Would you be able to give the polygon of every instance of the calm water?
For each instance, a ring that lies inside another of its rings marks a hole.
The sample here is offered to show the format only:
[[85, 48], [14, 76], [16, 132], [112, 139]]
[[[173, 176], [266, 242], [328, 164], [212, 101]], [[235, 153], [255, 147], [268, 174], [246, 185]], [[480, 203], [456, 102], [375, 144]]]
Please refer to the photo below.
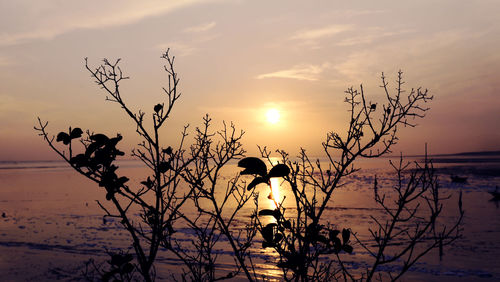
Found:
[[[86, 260], [93, 258], [98, 262], [106, 259], [103, 249], [111, 251], [128, 247], [128, 236], [117, 223], [109, 220], [103, 221], [103, 213], [96, 204], [95, 200], [104, 198], [105, 193], [96, 185], [70, 169], [63, 162], [0, 162], [0, 213], [5, 213], [0, 219], [0, 271], [4, 281], [33, 280], [68, 280], [79, 277]], [[490, 201], [491, 197], [487, 192], [494, 189], [495, 185], [500, 185], [500, 160], [495, 156], [486, 158], [468, 157], [436, 157], [442, 192], [451, 195], [450, 204], [444, 212], [445, 220], [453, 221], [456, 211], [456, 200], [460, 188], [464, 193], [464, 207], [466, 214], [464, 221], [464, 237], [445, 250], [444, 260], [440, 262], [436, 253], [431, 253], [414, 267], [403, 280], [408, 281], [430, 280], [435, 281], [469, 281], [474, 280], [491, 281], [500, 279], [500, 222], [498, 202]], [[376, 173], [382, 192], [394, 183], [394, 176], [386, 159], [362, 160], [357, 164], [365, 168], [348, 180], [348, 185], [336, 191], [325, 218], [341, 227], [350, 227], [361, 236], [366, 233], [371, 221], [369, 216], [380, 212], [374, 203], [372, 185]], [[271, 265], [276, 255], [269, 249], [262, 250], [258, 241], [254, 249], [259, 272], [273, 278], [280, 272]], [[171, 272], [179, 273], [179, 261], [161, 254], [157, 267], [159, 280], [166, 279]], [[136, 177], [136, 183], [143, 180], [144, 171], [136, 161], [122, 161], [118, 174]], [[343, 257], [351, 269], [363, 269], [368, 254], [355, 246], [354, 255]], [[232, 260], [227, 249], [218, 249], [221, 259], [218, 268], [223, 269], [229, 267]], [[469, 177], [466, 184], [450, 183], [450, 174]], [[250, 207], [238, 219], [236, 229], [244, 227]], [[178, 236], [190, 240], [191, 232], [187, 229], [178, 229]], [[235, 174], [239, 169], [233, 164], [224, 172], [227, 177]], [[268, 204], [266, 187], [262, 187], [261, 206]]]

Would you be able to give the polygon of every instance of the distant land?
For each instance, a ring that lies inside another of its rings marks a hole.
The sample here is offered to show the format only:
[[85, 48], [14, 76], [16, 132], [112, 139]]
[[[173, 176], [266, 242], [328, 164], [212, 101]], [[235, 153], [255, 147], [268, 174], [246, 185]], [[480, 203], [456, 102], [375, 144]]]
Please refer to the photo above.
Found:
[[[476, 156], [479, 157], [496, 156], [500, 156], [500, 151], [476, 151], [474, 152], [465, 152], [446, 154], [430, 154], [427, 156], [432, 157], [444, 157], [463, 156], [467, 156], [472, 157]], [[426, 156], [422, 154], [416, 155], [405, 155], [403, 154], [404, 157], [423, 157]], [[398, 157], [398, 155], [392, 154], [391, 155], [381, 156], [384, 157], [390, 158], [394, 157]]]
[[477, 152], [464, 152], [452, 154], [448, 154], [434, 155], [437, 156], [493, 156], [500, 155], [500, 151], [479, 151]]
[[[434, 164], [440, 163], [443, 164], [452, 163], [456, 164], [477, 163], [500, 163], [500, 151], [478, 151], [476, 152], [465, 152], [449, 154], [440, 154], [428, 155], [427, 157], [431, 159]], [[412, 156], [420, 159], [419, 162], [424, 162], [425, 155]], [[498, 172], [495, 173], [498, 174]]]

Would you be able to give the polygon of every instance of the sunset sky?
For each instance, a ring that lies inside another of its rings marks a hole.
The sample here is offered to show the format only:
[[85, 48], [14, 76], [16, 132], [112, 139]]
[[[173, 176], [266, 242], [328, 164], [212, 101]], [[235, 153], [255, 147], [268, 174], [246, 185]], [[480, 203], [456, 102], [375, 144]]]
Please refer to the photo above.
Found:
[[150, 115], [155, 104], [163, 101], [162, 90], [167, 81], [160, 56], [169, 46], [176, 57], [176, 67], [181, 79], [180, 88], [183, 94], [166, 129], [167, 142], [175, 143], [184, 124], [200, 125], [205, 112], [213, 116], [214, 128], [220, 128], [223, 120], [230, 121], [246, 131], [244, 143], [250, 154], [256, 154], [256, 144], [285, 149], [295, 156], [301, 146], [316, 155], [328, 131], [344, 131], [348, 114], [344, 99], [344, 89], [362, 83], [369, 98], [375, 101], [383, 97], [380, 87], [380, 73], [384, 72], [393, 88], [398, 69], [404, 70], [406, 87], [427, 87], [435, 97], [427, 117], [415, 128], [402, 128], [399, 143], [394, 149], [394, 153], [421, 154], [426, 141], [433, 154], [500, 149], [500, 1], [266, 1], [234, 0], [204, 1], [188, 0], [138, 1], [0, 0], [0, 161], [57, 159], [33, 129], [37, 116], [50, 122], [48, 130], [54, 134], [71, 126], [113, 135], [119, 132], [125, 137], [121, 148], [127, 152], [137, 141], [133, 125], [117, 105], [109, 102], [84, 68], [84, 58], [88, 57], [91, 65], [98, 65], [102, 58], [122, 58], [122, 70], [132, 78], [121, 85], [123, 99], [135, 110], [142, 109]]

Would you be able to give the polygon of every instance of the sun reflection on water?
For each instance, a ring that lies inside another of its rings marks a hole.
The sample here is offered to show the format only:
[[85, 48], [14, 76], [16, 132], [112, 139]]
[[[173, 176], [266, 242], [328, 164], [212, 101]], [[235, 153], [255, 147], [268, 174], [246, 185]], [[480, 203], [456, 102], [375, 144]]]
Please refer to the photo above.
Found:
[[272, 197], [274, 198], [274, 203], [273, 202], [274, 208], [276, 208], [276, 203], [280, 203], [282, 199], [282, 196], [280, 190], [280, 179], [278, 178], [271, 178], [270, 181]]

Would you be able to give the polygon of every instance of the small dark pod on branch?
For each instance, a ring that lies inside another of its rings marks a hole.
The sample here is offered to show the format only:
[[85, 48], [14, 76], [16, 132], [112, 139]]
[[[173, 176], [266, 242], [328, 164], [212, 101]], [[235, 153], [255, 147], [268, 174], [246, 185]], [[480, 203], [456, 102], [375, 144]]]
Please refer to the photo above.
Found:
[[158, 113], [163, 109], [163, 105], [162, 104], [158, 104], [154, 106], [154, 110], [157, 114]]
[[376, 110], [376, 104], [371, 104], [370, 109], [371, 110], [373, 111]]

